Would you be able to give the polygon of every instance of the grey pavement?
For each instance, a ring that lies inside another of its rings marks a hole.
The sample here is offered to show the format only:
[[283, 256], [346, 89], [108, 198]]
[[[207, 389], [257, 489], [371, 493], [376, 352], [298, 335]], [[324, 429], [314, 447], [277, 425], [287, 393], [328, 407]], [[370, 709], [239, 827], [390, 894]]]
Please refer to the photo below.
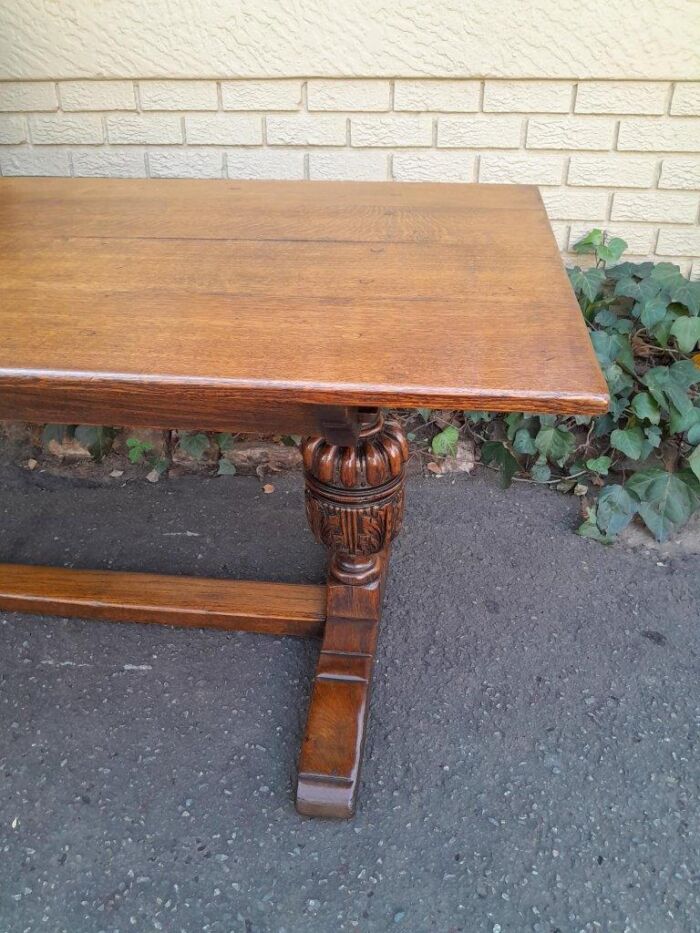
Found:
[[[382, 627], [359, 806], [354, 822], [337, 823], [299, 818], [292, 807], [295, 765], [318, 647], [313, 641], [0, 614], [0, 932], [165, 931], [169, 933], [333, 933], [346, 930], [490, 933], [692, 933], [700, 929], [699, 705], [700, 557], [598, 545], [575, 536], [577, 501], [524, 484], [503, 493], [488, 476], [410, 480], [405, 529], [395, 547]], [[275, 493], [266, 496], [255, 478], [179, 479], [157, 484], [72, 481], [3, 466], [0, 476], [0, 560], [295, 581], [322, 581], [325, 556], [305, 528], [299, 475], [275, 478]]]

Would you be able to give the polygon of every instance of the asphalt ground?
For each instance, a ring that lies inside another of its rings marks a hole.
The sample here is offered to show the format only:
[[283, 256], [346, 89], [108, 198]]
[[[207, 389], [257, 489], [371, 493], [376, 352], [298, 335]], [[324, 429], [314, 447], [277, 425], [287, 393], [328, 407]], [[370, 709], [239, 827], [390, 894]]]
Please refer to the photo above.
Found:
[[[522, 484], [504, 493], [488, 476], [410, 480], [405, 528], [396, 544], [385, 603], [359, 805], [354, 822], [301, 819], [293, 808], [295, 766], [318, 648], [313, 641], [0, 613], [0, 930], [8, 933], [161, 930], [170, 933], [333, 933], [346, 930], [490, 933], [671, 933], [700, 931], [700, 845], [698, 729], [700, 714], [700, 556], [681, 549], [665, 554], [645, 546], [606, 548], [576, 536], [577, 504], [573, 498]], [[0, 472], [0, 560], [321, 583], [326, 556], [306, 530], [299, 474], [277, 477], [268, 496], [255, 478], [184, 478], [155, 484], [73, 481], [4, 466]]]

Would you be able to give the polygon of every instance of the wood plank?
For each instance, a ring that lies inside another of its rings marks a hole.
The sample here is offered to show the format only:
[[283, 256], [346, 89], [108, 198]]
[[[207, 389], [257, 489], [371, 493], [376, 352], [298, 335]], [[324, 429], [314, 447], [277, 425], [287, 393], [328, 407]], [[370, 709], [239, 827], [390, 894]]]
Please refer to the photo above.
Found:
[[226, 407], [291, 405], [441, 407], [595, 413], [607, 407], [607, 389], [561, 262], [537, 188], [525, 186], [76, 179], [0, 179], [0, 418], [35, 417], [36, 401], [85, 383], [101, 413], [119, 405], [125, 391], [135, 406], [148, 405], [151, 422], [172, 424], [173, 408], [186, 398], [188, 423], [203, 428]]
[[321, 634], [324, 628], [326, 587], [321, 585], [272, 583], [109, 571], [83, 570], [13, 564], [0, 564], [0, 609], [31, 614], [164, 624], [187, 627], [204, 627], [230, 631], [237, 630], [279, 635], [313, 636]]

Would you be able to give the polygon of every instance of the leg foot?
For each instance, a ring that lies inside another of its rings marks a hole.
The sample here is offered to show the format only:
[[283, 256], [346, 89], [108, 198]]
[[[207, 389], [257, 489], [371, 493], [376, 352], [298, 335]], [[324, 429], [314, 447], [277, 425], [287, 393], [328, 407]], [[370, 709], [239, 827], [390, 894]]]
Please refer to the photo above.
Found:
[[301, 750], [296, 804], [298, 812], [310, 816], [346, 819], [353, 815], [359, 783], [373, 663], [376, 646], [386, 559], [381, 555], [380, 578], [362, 586], [345, 584], [330, 578], [327, 593], [327, 617], [323, 642], [314, 682], [305, 735]]

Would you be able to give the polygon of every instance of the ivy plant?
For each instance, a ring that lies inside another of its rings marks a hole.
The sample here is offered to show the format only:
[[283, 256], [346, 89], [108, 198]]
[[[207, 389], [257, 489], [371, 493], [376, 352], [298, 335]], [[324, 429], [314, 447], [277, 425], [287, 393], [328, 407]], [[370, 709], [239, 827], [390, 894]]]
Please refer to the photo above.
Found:
[[596, 503], [587, 507], [587, 516], [578, 533], [608, 544], [637, 515], [658, 540], [664, 540], [672, 530], [684, 524], [700, 504], [700, 282], [690, 282], [673, 263], [619, 262], [627, 245], [621, 238], [607, 238], [601, 230], [594, 230], [575, 245], [574, 252], [593, 254], [593, 264], [587, 268], [576, 267], [567, 270], [611, 394], [609, 412], [597, 417], [563, 417], [518, 412], [499, 417], [485, 412], [465, 412], [465, 426], [482, 441], [482, 461], [499, 469], [504, 487], [518, 474], [540, 483], [551, 483], [564, 490], [588, 491], [592, 487], [602, 487]]

